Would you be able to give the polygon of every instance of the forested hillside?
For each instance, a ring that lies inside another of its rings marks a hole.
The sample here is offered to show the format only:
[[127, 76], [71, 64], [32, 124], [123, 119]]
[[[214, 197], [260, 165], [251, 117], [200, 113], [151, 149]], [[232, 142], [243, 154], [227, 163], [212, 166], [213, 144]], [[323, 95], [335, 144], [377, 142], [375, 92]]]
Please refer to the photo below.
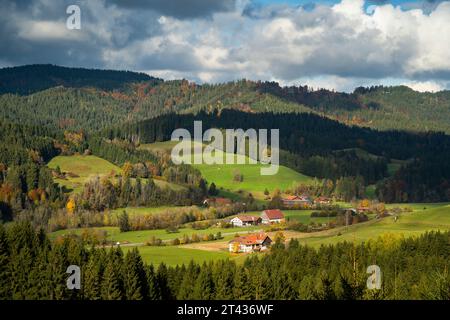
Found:
[[58, 67], [47, 65], [33, 65], [20, 67], [0, 69], [0, 92], [1, 116], [14, 121], [24, 121], [70, 129], [98, 130], [120, 122], [131, 122], [172, 112], [183, 113], [195, 113], [202, 110], [223, 109], [234, 109], [252, 113], [262, 112], [285, 113], [308, 112], [322, 115], [350, 125], [364, 126], [384, 130], [392, 129], [422, 131], [443, 131], [450, 134], [450, 93], [446, 91], [435, 93], [421, 93], [404, 86], [394, 87], [383, 87], [357, 88], [352, 94], [320, 89], [313, 90], [307, 86], [280, 87], [276, 82], [258, 82], [243, 80], [219, 84], [197, 84], [185, 80], [165, 81], [144, 74], [131, 72]]
[[160, 80], [149, 76], [146, 74], [127, 71], [103, 70], [64, 67], [52, 65], [29, 65], [27, 66], [13, 67], [0, 69], [0, 94], [11, 93], [15, 93], [23, 95], [28, 94], [58, 86], [71, 87], [94, 87], [105, 90], [110, 90], [122, 88], [128, 83], [144, 81], [153, 82], [159, 82]]
[[[180, 127], [192, 129], [194, 120], [202, 120], [204, 130], [211, 127], [226, 128], [280, 128], [281, 163], [306, 175], [335, 181], [343, 177], [348, 177], [365, 185], [377, 184], [376, 195], [385, 202], [432, 201], [448, 201], [450, 197], [450, 172], [447, 161], [450, 157], [450, 137], [442, 133], [432, 133], [427, 130], [450, 131], [449, 92], [419, 93], [405, 87], [384, 87], [358, 88], [351, 94], [322, 90], [312, 90], [306, 86], [281, 88], [277, 83], [248, 81], [244, 80], [215, 85], [209, 84], [200, 85], [183, 80], [165, 81], [137, 73], [65, 68], [46, 65], [35, 65], [0, 70], [0, 92], [10, 92], [0, 95], [1, 139], [0, 177], [2, 201], [12, 208], [29, 208], [37, 196], [28, 194], [37, 190], [41, 197], [50, 197], [60, 208], [64, 200], [63, 191], [48, 182], [49, 172], [44, 165], [57, 154], [92, 153], [122, 167], [128, 162], [164, 177], [169, 181], [189, 185], [193, 189], [188, 191], [197, 201], [206, 189], [199, 172], [187, 166], [176, 167], [167, 159], [161, 159], [146, 151], [138, 150], [139, 144], [169, 140], [173, 130]], [[392, 159], [403, 160], [404, 167], [388, 177], [388, 165]], [[355, 149], [363, 150], [374, 156], [362, 157]], [[389, 130], [393, 128], [422, 131], [416, 132]], [[139, 178], [148, 178], [151, 174], [140, 174]], [[361, 128], [360, 125], [374, 128]]]
[[[281, 163], [305, 174], [317, 177], [334, 179], [344, 176], [362, 176], [366, 183], [373, 183], [386, 177], [387, 163], [389, 159], [415, 160], [405, 166], [394, 176], [379, 182], [378, 194], [380, 198], [388, 202], [427, 201], [448, 201], [450, 194], [450, 172], [447, 160], [450, 156], [450, 136], [440, 133], [417, 134], [398, 131], [380, 131], [354, 126], [350, 127], [326, 118], [311, 114], [293, 114], [253, 113], [231, 110], [224, 110], [220, 112], [216, 110], [210, 113], [200, 112], [196, 115], [182, 115], [170, 114], [124, 126], [116, 127], [103, 131], [102, 135], [108, 139], [121, 139], [135, 144], [169, 140], [172, 132], [175, 128], [185, 128], [193, 132], [193, 120], [202, 120], [203, 130], [210, 128], [255, 128], [280, 129], [280, 147], [289, 153], [282, 153]], [[363, 157], [348, 149], [361, 148], [379, 157]]]
[[405, 86], [398, 86], [388, 87], [384, 86], [358, 87], [350, 94], [337, 92], [321, 89], [315, 91], [305, 86], [280, 87], [277, 83], [264, 83], [258, 83], [258, 91], [270, 93], [287, 101], [302, 104], [329, 117], [350, 125], [365, 126], [382, 130], [399, 129], [418, 131], [426, 131], [430, 130], [450, 132], [450, 91], [443, 91], [435, 93], [426, 92], [422, 93]]

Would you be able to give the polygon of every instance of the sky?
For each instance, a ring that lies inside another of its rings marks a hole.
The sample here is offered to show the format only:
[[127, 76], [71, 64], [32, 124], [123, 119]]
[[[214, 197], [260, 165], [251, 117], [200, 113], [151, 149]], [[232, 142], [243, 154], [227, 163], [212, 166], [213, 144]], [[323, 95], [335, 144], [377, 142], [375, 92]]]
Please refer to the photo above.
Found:
[[[216, 83], [241, 79], [276, 81], [283, 85], [308, 85], [314, 88], [324, 88], [351, 92], [356, 86], [385, 85], [407, 85], [418, 91], [438, 91], [450, 88], [450, 0], [322, 0], [318, 1], [298, 0], [106, 0], [55, 1], [47, 0], [0, 0], [0, 67], [40, 63], [48, 63], [66, 66], [141, 71], [167, 80], [184, 78], [199, 83]], [[78, 5], [81, 13], [81, 29], [71, 30], [66, 27], [68, 5]]]

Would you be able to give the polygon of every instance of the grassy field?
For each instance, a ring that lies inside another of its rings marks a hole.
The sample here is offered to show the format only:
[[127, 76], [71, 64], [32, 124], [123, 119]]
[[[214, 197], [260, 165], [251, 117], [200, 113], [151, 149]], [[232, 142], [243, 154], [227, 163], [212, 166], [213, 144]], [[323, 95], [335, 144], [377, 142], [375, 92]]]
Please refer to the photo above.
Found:
[[117, 166], [101, 158], [90, 155], [85, 156], [83, 155], [74, 155], [72, 156], [58, 156], [54, 158], [48, 163], [48, 167], [53, 169], [60, 168], [62, 172], [66, 172], [75, 174], [79, 177], [69, 177], [66, 179], [62, 179], [56, 178], [55, 181], [61, 185], [76, 192], [81, 191], [87, 179], [96, 175], [107, 175], [114, 171], [116, 173], [120, 173], [121, 169]]
[[333, 217], [310, 217], [311, 213], [318, 210], [286, 210], [282, 211], [284, 212], [286, 219], [294, 220], [300, 222], [304, 224], [308, 224], [312, 222], [317, 223], [326, 223], [335, 220], [335, 218]]
[[172, 149], [178, 142], [176, 141], [165, 141], [161, 142], [156, 142], [148, 144], [143, 144], [138, 148], [148, 150], [157, 153], [170, 153]]
[[132, 207], [120, 208], [112, 210], [111, 211], [112, 215], [115, 215], [120, 214], [124, 211], [126, 211], [129, 216], [134, 216], [163, 213], [171, 211], [185, 210], [190, 208], [195, 209], [203, 210], [205, 208], [194, 206], [190, 207], [170, 206], [161, 206], [157, 207]]
[[446, 204], [413, 204], [408, 206], [412, 208], [414, 212], [404, 212], [399, 215], [399, 218], [396, 223], [393, 217], [389, 217], [378, 220], [372, 220], [366, 223], [357, 224], [349, 227], [343, 227], [325, 231], [303, 235], [300, 237], [300, 242], [314, 246], [319, 246], [323, 244], [333, 244], [342, 241], [354, 241], [359, 242], [377, 238], [379, 236], [386, 234], [393, 234], [399, 236], [411, 236], [418, 235], [427, 231], [438, 230], [450, 230], [450, 205]]
[[[88, 179], [94, 176], [102, 176], [107, 175], [113, 172], [116, 173], [121, 173], [121, 168], [99, 157], [91, 155], [74, 155], [70, 156], [58, 156], [54, 158], [48, 163], [48, 168], [56, 169], [58, 166], [63, 173], [73, 173], [79, 177], [68, 177], [65, 179], [56, 178], [55, 181], [61, 185], [66, 187], [74, 192], [78, 192], [82, 191], [84, 185]], [[170, 188], [177, 191], [183, 189], [185, 188], [182, 186], [158, 179], [152, 179], [159, 188]], [[146, 178], [141, 180], [145, 182]]]
[[[446, 204], [429, 204], [428, 209], [419, 209], [419, 204], [413, 204], [414, 210], [415, 211], [401, 214], [396, 223], [393, 217], [389, 217], [378, 220], [374, 219], [364, 223], [317, 232], [309, 233], [304, 233], [293, 231], [283, 231], [286, 239], [289, 240], [293, 238], [298, 239], [301, 244], [305, 244], [314, 247], [318, 247], [322, 245], [330, 245], [345, 241], [358, 243], [372, 239], [376, 239], [380, 236], [387, 235], [394, 237], [406, 237], [419, 235], [427, 231], [438, 230], [445, 231], [450, 229], [450, 205]], [[190, 244], [186, 247], [210, 251], [218, 251], [226, 245], [226, 241], [218, 241], [214, 242], [209, 242]], [[300, 218], [307, 216], [307, 211], [296, 213], [294, 209], [293, 214]], [[276, 232], [270, 232], [269, 234], [272, 238]]]
[[[195, 230], [188, 228], [182, 228], [176, 233], [169, 233], [164, 230], [146, 230], [121, 233], [117, 227], [111, 227], [93, 228], [107, 231], [109, 240], [122, 242], [124, 252], [136, 244], [145, 261], [157, 264], [164, 262], [169, 265], [188, 263], [192, 259], [198, 262], [229, 258], [241, 263], [247, 255], [232, 255], [226, 251], [228, 241], [238, 232], [245, 233], [263, 229], [262, 225], [243, 228], [211, 228], [203, 230]], [[392, 204], [387, 207], [410, 207], [413, 212], [403, 212], [396, 223], [392, 216], [378, 220], [372, 218], [369, 222], [312, 233], [302, 233], [288, 230], [284, 232], [287, 239], [296, 238], [302, 243], [315, 247], [322, 245], [334, 244], [343, 241], [358, 242], [371, 240], [386, 234], [391, 234], [398, 237], [419, 235], [424, 232], [434, 230], [450, 230], [450, 203], [438, 203], [434, 204]], [[186, 235], [190, 236], [194, 233], [200, 236], [204, 234], [216, 233], [221, 232], [225, 239], [209, 242], [202, 242], [181, 246], [173, 246], [153, 247], [140, 245], [154, 236], [166, 241]], [[285, 210], [285, 216], [303, 223], [316, 222], [327, 222], [328, 218], [310, 218], [311, 210]], [[62, 230], [48, 234], [51, 239], [70, 233], [81, 234], [84, 229]], [[259, 215], [259, 212], [248, 212], [247, 214]]]
[[[240, 255], [230, 254], [227, 250], [227, 242], [233, 238], [236, 233], [242, 234], [255, 231], [261, 227], [231, 228], [211, 228], [203, 230], [196, 230], [185, 228], [181, 229], [176, 233], [168, 233], [164, 230], [154, 230], [134, 231], [121, 233], [117, 227], [103, 227], [99, 228], [90, 228], [91, 231], [100, 230], [108, 231], [108, 239], [122, 244], [121, 248], [125, 252], [137, 247], [143, 259], [147, 263], [151, 263], [158, 265], [163, 262], [167, 265], [174, 266], [178, 264], [187, 264], [192, 260], [198, 263], [201, 263], [209, 261], [229, 258], [238, 261], [243, 261], [246, 255]], [[204, 250], [192, 248], [188, 245], [175, 246], [169, 245], [159, 247], [155, 246], [147, 246], [142, 244], [153, 236], [166, 241], [176, 238], [181, 238], [185, 234], [189, 236], [195, 233], [200, 236], [204, 234], [215, 234], [220, 231], [224, 235], [224, 239], [217, 241], [199, 242], [198, 245], [203, 244], [216, 244], [214, 250]], [[71, 234], [75, 234], [79, 235], [83, 232], [84, 228], [61, 230], [49, 234], [50, 239], [55, 239], [59, 236]], [[127, 245], [127, 243], [133, 243], [137, 245]]]
[[[219, 188], [236, 192], [240, 190], [250, 192], [256, 197], [263, 198], [263, 193], [266, 188], [272, 193], [275, 189], [285, 190], [298, 183], [309, 183], [312, 179], [289, 168], [282, 166], [280, 166], [278, 173], [272, 176], [264, 176], [260, 175], [260, 168], [263, 166], [258, 164], [254, 165], [249, 164], [211, 165], [201, 164], [203, 165], [195, 165], [201, 172], [203, 177], [210, 183], [214, 182]], [[236, 172], [243, 175], [243, 182], [238, 182], [234, 181], [233, 178]]]
[[[313, 179], [284, 166], [280, 166], [276, 175], [261, 175], [261, 168], [269, 166], [260, 163], [252, 164], [247, 156], [241, 155], [231, 155], [234, 160], [234, 164], [226, 164], [224, 160], [224, 164], [192, 164], [195, 168], [199, 169], [205, 179], [210, 183], [214, 182], [224, 193], [228, 191], [235, 192], [241, 191], [250, 192], [256, 197], [260, 199], [264, 197], [263, 193], [266, 188], [271, 192], [277, 189], [284, 190], [291, 187], [297, 183], [310, 183]], [[159, 142], [141, 145], [140, 148], [155, 152], [166, 153], [170, 153], [172, 149], [177, 143], [173, 141], [168, 141], [164, 142]], [[213, 155], [226, 160], [228, 153], [218, 150]], [[244, 176], [242, 182], [234, 181], [234, 177], [237, 173]], [[244, 164], [237, 164], [238, 160], [244, 161]], [[203, 144], [202, 148], [206, 147]]]
[[[170, 266], [174, 266], [183, 264], [187, 265], [192, 260], [198, 263], [201, 263], [216, 260], [221, 260], [230, 258], [234, 258], [231, 254], [225, 251], [209, 251], [197, 249], [187, 248], [179, 246], [152, 247], [150, 246], [140, 246], [138, 249], [144, 261], [156, 265], [163, 263]], [[123, 251], [126, 252], [132, 249], [132, 247], [123, 247]]]
[[[312, 212], [316, 211], [318, 210], [282, 210], [286, 219], [293, 220], [300, 222], [304, 224], [308, 224], [312, 222], [319, 223], [325, 223], [329, 221], [332, 221], [336, 218], [330, 217], [331, 218], [323, 217], [312, 217], [310, 216]], [[250, 211], [244, 214], [249, 215], [256, 216], [260, 217], [261, 211]]]
[[[211, 228], [200, 230], [196, 230], [189, 228], [181, 228], [175, 233], [169, 233], [165, 230], [160, 229], [156, 230], [142, 230], [125, 232], [121, 233], [118, 227], [107, 227], [91, 228], [91, 230], [105, 230], [108, 234], [107, 238], [111, 241], [125, 243], [144, 243], [154, 237], [164, 240], [171, 240], [177, 238], [181, 239], [185, 235], [190, 236], [193, 234], [201, 235], [216, 234], [220, 231], [226, 239], [231, 238], [237, 233], [244, 233], [251, 232], [255, 230], [259, 230], [263, 228], [262, 226], [249, 226], [251, 227], [221, 228]], [[60, 230], [49, 234], [50, 239], [55, 239], [56, 237], [71, 234], [80, 235], [86, 228], [79, 228], [75, 229]]]

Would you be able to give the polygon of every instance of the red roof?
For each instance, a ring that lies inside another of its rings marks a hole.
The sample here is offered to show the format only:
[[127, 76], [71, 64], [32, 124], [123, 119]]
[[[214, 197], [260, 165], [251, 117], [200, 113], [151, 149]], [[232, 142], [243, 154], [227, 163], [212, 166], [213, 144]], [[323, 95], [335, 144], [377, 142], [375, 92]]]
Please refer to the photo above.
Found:
[[245, 245], [252, 245], [261, 244], [268, 238], [267, 234], [263, 233], [256, 233], [258, 234], [253, 234], [246, 236], [237, 237], [230, 241], [230, 243], [234, 242], [238, 242]]
[[290, 195], [292, 196], [288, 196], [284, 198], [282, 199], [284, 200], [295, 200], [300, 199], [299, 197], [295, 195]]
[[306, 195], [296, 196], [298, 195], [292, 195], [288, 196], [284, 198], [281, 199], [284, 201], [292, 201], [296, 200], [301, 201], [308, 201], [310, 200], [308, 196]]
[[284, 214], [278, 209], [273, 209], [271, 210], [264, 210], [263, 213], [265, 213], [268, 219], [271, 220], [278, 219], [282, 219], [284, 218]]
[[259, 217], [244, 215], [240, 215], [236, 217], [238, 218], [243, 222], [254, 222], [260, 219]]

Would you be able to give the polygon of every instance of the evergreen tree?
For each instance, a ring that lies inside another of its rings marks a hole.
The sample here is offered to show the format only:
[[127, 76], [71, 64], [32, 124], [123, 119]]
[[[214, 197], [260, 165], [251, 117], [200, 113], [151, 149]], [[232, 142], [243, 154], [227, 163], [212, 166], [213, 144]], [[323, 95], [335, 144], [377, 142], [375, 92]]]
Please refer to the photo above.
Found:
[[101, 296], [103, 300], [122, 300], [124, 296], [123, 284], [122, 273], [122, 260], [121, 253], [120, 249], [112, 249], [110, 253], [107, 258], [106, 266], [104, 271], [103, 276], [101, 287]]
[[148, 299], [153, 300], [161, 300], [162, 298], [161, 290], [160, 290], [156, 276], [153, 265], [151, 265], [146, 268], [146, 275], [148, 291], [147, 295]]
[[121, 232], [127, 232], [131, 230], [131, 226], [130, 228], [128, 213], [124, 210], [119, 216], [118, 219], [118, 223], [120, 231]]
[[11, 298], [10, 286], [9, 263], [10, 258], [9, 253], [7, 237], [3, 224], [0, 223], [0, 299], [5, 300]]
[[93, 252], [90, 256], [88, 263], [85, 266], [83, 276], [82, 278], [83, 282], [82, 288], [83, 294], [83, 299], [93, 300], [97, 300], [101, 299], [102, 271], [102, 260], [100, 252]]
[[138, 251], [136, 247], [133, 250], [129, 251], [126, 255], [124, 262], [123, 269], [125, 297], [128, 300], [139, 300], [146, 299], [148, 291], [147, 286], [147, 282], [146, 275], [143, 263]]
[[193, 299], [200, 300], [209, 300], [214, 298], [214, 283], [211, 270], [209, 265], [204, 264], [201, 269], [194, 286], [192, 294]]
[[211, 196], [216, 196], [218, 195], [218, 191], [214, 182], [212, 182], [209, 188], [208, 193]]
[[173, 298], [172, 293], [169, 286], [168, 272], [167, 267], [164, 263], [161, 263], [158, 267], [156, 275], [157, 285], [160, 291], [162, 301], [163, 300], [169, 300]]
[[217, 274], [215, 282], [215, 298], [221, 300], [228, 300], [233, 299], [234, 275], [234, 265], [227, 261], [216, 265], [216, 270]]
[[199, 270], [198, 266], [194, 264], [195, 263], [191, 260], [183, 275], [178, 292], [177, 293], [177, 299], [182, 300], [192, 299], [193, 297], [193, 292], [195, 283], [198, 276]]
[[234, 282], [233, 291], [233, 297], [234, 299], [243, 300], [249, 300], [253, 298], [251, 285], [250, 284], [250, 278], [248, 275], [248, 270], [242, 267], [238, 267], [235, 273], [233, 284]]

